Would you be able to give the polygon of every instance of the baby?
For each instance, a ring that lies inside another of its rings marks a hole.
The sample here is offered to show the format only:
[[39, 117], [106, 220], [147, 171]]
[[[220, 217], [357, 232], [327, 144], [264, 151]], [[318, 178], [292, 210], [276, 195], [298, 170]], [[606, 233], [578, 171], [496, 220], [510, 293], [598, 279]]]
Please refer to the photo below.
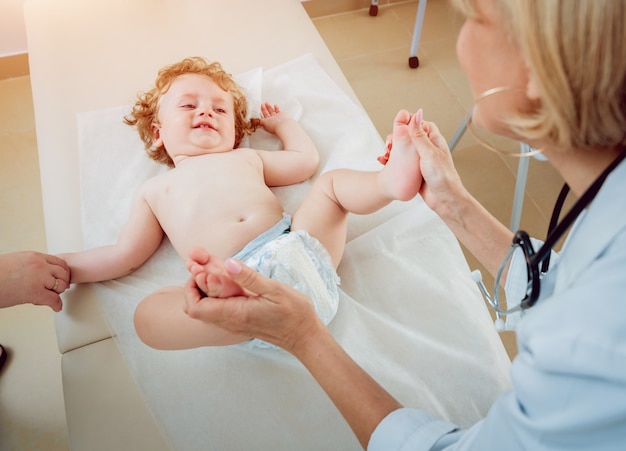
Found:
[[[247, 101], [243, 91], [219, 64], [194, 56], [159, 70], [155, 87], [140, 96], [125, 122], [136, 127], [150, 157], [173, 168], [144, 182], [134, 200], [129, 218], [115, 244], [62, 255], [71, 269], [71, 283], [80, 283], [110, 280], [129, 274], [150, 258], [166, 235], [181, 259], [189, 263], [194, 248], [203, 248], [222, 258], [233, 256], [267, 276], [276, 278], [307, 294], [313, 301], [318, 313], [327, 325], [336, 313], [338, 298], [336, 269], [344, 251], [348, 212], [367, 215], [395, 200], [409, 200], [417, 194], [421, 184], [418, 156], [410, 142], [407, 125], [412, 116], [399, 114], [394, 125], [393, 150], [386, 165], [379, 173], [341, 169], [328, 172], [318, 177], [306, 198], [291, 219], [269, 187], [296, 184], [314, 176], [319, 164], [319, 156], [315, 145], [295, 120], [268, 103], [261, 105], [261, 119], [247, 120]], [[219, 346], [240, 343], [249, 340], [189, 317], [183, 311], [184, 295], [182, 286], [162, 288], [140, 302], [135, 313], [135, 329], [143, 342], [157, 349], [183, 349], [204, 346]], [[280, 139], [284, 150], [264, 150], [238, 147], [245, 136], [260, 126]]]

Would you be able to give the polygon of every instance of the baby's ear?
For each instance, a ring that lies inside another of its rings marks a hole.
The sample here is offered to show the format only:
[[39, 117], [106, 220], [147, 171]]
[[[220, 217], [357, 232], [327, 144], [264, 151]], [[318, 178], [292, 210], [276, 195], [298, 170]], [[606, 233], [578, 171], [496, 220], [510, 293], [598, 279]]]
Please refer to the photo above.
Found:
[[152, 146], [156, 148], [162, 145], [162, 140], [160, 136], [160, 124], [156, 123], [152, 123]]

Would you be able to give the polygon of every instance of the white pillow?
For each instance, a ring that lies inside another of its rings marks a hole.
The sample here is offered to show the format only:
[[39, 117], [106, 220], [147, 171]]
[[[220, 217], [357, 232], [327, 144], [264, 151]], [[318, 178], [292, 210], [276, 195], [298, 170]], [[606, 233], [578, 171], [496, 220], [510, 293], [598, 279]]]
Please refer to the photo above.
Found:
[[[260, 117], [263, 75], [263, 69], [260, 67], [232, 76], [236, 83], [245, 91], [248, 102], [247, 120], [253, 117]], [[245, 136], [238, 147], [250, 147], [249, 142], [249, 137]]]

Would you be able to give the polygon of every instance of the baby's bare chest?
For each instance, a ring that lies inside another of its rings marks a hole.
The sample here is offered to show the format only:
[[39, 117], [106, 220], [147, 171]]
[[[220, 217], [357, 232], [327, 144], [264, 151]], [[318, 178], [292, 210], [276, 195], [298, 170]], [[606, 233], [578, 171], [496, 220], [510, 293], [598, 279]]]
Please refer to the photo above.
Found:
[[235, 171], [180, 171], [170, 177], [164, 177], [152, 184], [146, 194], [146, 199], [162, 228], [180, 255], [185, 255], [191, 246], [203, 245], [224, 255], [228, 255], [267, 228], [272, 223], [273, 219], [268, 220], [268, 214], [280, 217], [283, 208], [277, 198], [267, 186], [259, 171], [247, 168], [239, 168]]
[[201, 211], [211, 210], [212, 214], [242, 208], [258, 200], [259, 196], [266, 194], [268, 190], [262, 175], [256, 170], [249, 168], [226, 169], [220, 170], [211, 168], [205, 170], [173, 172], [170, 177], [165, 177], [152, 186], [148, 198], [151, 205], [157, 217], [164, 215], [169, 216], [175, 214], [179, 215], [194, 214], [202, 216]]

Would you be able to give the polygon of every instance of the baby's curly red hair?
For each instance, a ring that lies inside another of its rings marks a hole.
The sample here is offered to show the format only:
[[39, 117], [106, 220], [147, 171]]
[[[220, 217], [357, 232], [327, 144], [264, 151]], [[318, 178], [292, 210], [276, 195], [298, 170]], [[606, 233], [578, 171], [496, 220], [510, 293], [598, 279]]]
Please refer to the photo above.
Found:
[[249, 135], [259, 127], [260, 123], [259, 119], [247, 119], [248, 106], [246, 96], [243, 90], [234, 80], [230, 74], [226, 72], [218, 62], [211, 62], [201, 57], [188, 57], [179, 62], [166, 66], [159, 71], [154, 87], [147, 92], [139, 94], [130, 114], [124, 117], [124, 123], [136, 127], [149, 157], [158, 162], [173, 168], [174, 164], [163, 145], [153, 148], [153, 125], [158, 123], [158, 106], [161, 96], [167, 92], [175, 78], [184, 74], [197, 74], [207, 76], [221, 88], [225, 91], [230, 92], [233, 98], [235, 122], [235, 148], [240, 144], [245, 135]]

